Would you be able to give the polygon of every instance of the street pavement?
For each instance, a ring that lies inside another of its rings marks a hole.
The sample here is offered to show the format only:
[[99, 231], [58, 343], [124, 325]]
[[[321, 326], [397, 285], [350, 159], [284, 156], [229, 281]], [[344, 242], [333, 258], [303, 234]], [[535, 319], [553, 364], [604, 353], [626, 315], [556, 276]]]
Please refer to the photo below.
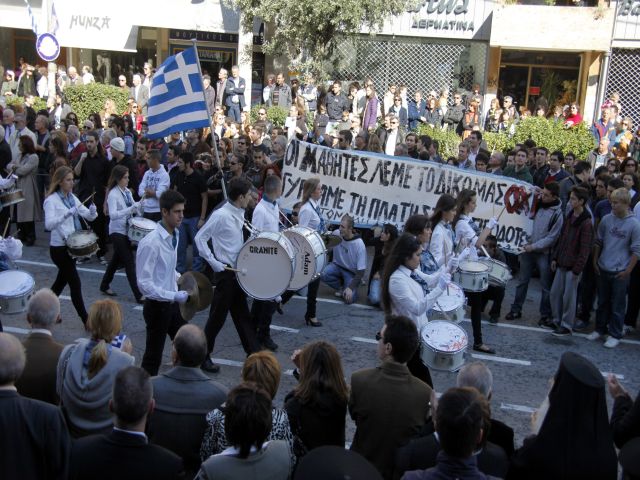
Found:
[[[468, 350], [465, 361], [483, 360], [493, 372], [494, 384], [492, 403], [492, 415], [515, 428], [517, 447], [530, 432], [530, 416], [543, 400], [549, 388], [549, 381], [556, 371], [560, 357], [566, 351], [575, 351], [589, 358], [604, 373], [615, 373], [634, 399], [640, 387], [640, 366], [638, 360], [640, 337], [635, 334], [626, 337], [615, 350], [604, 349], [601, 341], [590, 342], [581, 334], [560, 338], [553, 337], [549, 331], [537, 327], [539, 294], [538, 280], [531, 281], [522, 319], [510, 322], [503, 319], [509, 309], [515, 288], [515, 279], [508, 284], [500, 322], [495, 326], [483, 321], [483, 341], [497, 350], [497, 355], [484, 355]], [[273, 314], [272, 337], [279, 346], [276, 355], [282, 366], [283, 374], [276, 404], [281, 405], [286, 394], [294, 387], [296, 382], [291, 373], [294, 367], [289, 358], [293, 351], [309, 342], [322, 339], [333, 343], [341, 354], [347, 380], [355, 370], [377, 366], [375, 334], [383, 325], [383, 313], [362, 303], [347, 307], [328, 287], [322, 285], [319, 296], [318, 317], [324, 325], [318, 329], [304, 324], [305, 298], [295, 297], [285, 306], [284, 315]], [[220, 373], [210, 376], [229, 387], [240, 381], [240, 368], [245, 357], [232, 321], [229, 317], [217, 340], [213, 359], [222, 365]], [[136, 304], [123, 271], [119, 270], [111, 286], [124, 310], [124, 332], [132, 339], [137, 366], [141, 362], [145, 340], [145, 328], [141, 306]], [[16, 266], [34, 276], [37, 288], [50, 287], [57, 272], [49, 256], [48, 236], [39, 224], [36, 246], [23, 249], [23, 256]], [[54, 338], [63, 343], [69, 343], [85, 334], [83, 327], [73, 308], [67, 287], [60, 297], [63, 322], [54, 329]], [[105, 268], [94, 259], [78, 267], [87, 311], [94, 301], [106, 298], [99, 290], [99, 283]], [[29, 332], [25, 314], [0, 315], [5, 330], [23, 338]], [[456, 373], [432, 371], [436, 391], [441, 392], [455, 385]], [[194, 316], [192, 322], [204, 328], [208, 314], [208, 309]], [[165, 345], [162, 370], [170, 368], [170, 340]], [[348, 418], [346, 442], [351, 442], [356, 425]], [[471, 326], [468, 318], [460, 324], [471, 338]], [[362, 286], [361, 299], [367, 294]], [[264, 272], [265, 281], [269, 281], [268, 272]]]

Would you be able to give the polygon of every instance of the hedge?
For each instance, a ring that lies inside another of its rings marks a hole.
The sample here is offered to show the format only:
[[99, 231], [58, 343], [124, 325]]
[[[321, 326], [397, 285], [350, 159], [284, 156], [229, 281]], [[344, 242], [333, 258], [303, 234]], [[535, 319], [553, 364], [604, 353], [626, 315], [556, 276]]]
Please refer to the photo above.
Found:
[[109, 99], [114, 100], [117, 112], [124, 112], [127, 107], [127, 103], [129, 96], [129, 91], [112, 85], [107, 85], [99, 83], [92, 83], [87, 85], [81, 85], [69, 86], [65, 88], [64, 92], [68, 102], [77, 116], [80, 122], [88, 118], [90, 114], [104, 111], [105, 101]]
[[[16, 96], [10, 96], [6, 97], [6, 101], [7, 107], [14, 107], [17, 105], [24, 106], [25, 102], [25, 98]], [[39, 97], [34, 97], [34, 101], [32, 107], [36, 112], [47, 109], [46, 101]]]
[[[538, 117], [532, 117], [521, 120], [516, 126], [513, 137], [503, 133], [483, 132], [483, 139], [490, 150], [497, 150], [506, 154], [514, 148], [516, 144], [532, 139], [537, 145], [546, 147], [551, 151], [559, 150], [564, 153], [573, 152], [577, 159], [585, 159], [594, 146], [594, 140], [586, 124], [582, 123], [571, 128], [565, 128], [562, 123]], [[420, 125], [416, 131], [417, 135], [428, 135], [439, 142], [440, 146], [439, 151], [443, 159], [453, 156], [457, 158], [457, 148], [461, 140], [455, 132], [448, 130], [435, 129], [428, 126]]]
[[278, 106], [272, 106], [267, 108], [263, 105], [254, 105], [251, 109], [250, 114], [251, 124], [255, 123], [259, 119], [258, 115], [258, 111], [261, 109], [266, 108], [267, 114], [267, 118], [273, 125], [273, 126], [282, 128], [285, 124], [285, 122], [289, 112], [283, 108]]

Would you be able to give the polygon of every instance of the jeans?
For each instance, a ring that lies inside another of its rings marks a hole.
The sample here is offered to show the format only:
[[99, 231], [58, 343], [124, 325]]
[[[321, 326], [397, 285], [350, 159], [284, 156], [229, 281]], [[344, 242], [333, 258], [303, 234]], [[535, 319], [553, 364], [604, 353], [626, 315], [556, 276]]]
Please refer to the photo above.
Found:
[[600, 274], [597, 278], [598, 302], [596, 313], [596, 331], [604, 336], [608, 332], [613, 338], [620, 339], [623, 335], [623, 329], [626, 306], [627, 289], [629, 284], [629, 276], [619, 279], [615, 278], [619, 272], [608, 272], [600, 269]]
[[199, 256], [197, 247], [194, 239], [198, 230], [197, 225], [199, 220], [199, 216], [182, 219], [179, 229], [179, 238], [177, 254], [177, 271], [182, 274], [187, 270], [186, 265], [186, 256], [187, 248], [189, 241], [192, 245], [193, 251], [193, 256], [192, 271], [202, 271], [202, 258]]
[[[321, 280], [328, 285], [336, 290], [341, 290], [348, 287], [354, 277], [354, 274], [332, 262], [326, 266], [321, 275]], [[353, 289], [353, 294], [352, 303], [356, 301], [357, 297], [357, 287]]]
[[551, 306], [552, 310], [553, 322], [566, 328], [573, 329], [576, 313], [577, 292], [579, 283], [582, 275], [576, 275], [570, 270], [558, 267], [556, 271], [550, 295]]
[[241, 113], [240, 104], [238, 103], [236, 104], [228, 105], [227, 108], [227, 116], [233, 118], [235, 122], [241, 123]]
[[537, 265], [540, 275], [540, 281], [542, 290], [539, 310], [542, 317], [551, 317], [552, 314], [549, 294], [551, 285], [552, 273], [550, 269], [549, 254], [538, 252], [525, 252], [520, 255], [520, 268], [518, 284], [517, 284], [514, 302], [511, 307], [511, 312], [520, 313], [527, 294], [528, 286], [535, 265]]
[[375, 278], [371, 280], [369, 287], [368, 300], [373, 305], [379, 305], [381, 297], [381, 278]]

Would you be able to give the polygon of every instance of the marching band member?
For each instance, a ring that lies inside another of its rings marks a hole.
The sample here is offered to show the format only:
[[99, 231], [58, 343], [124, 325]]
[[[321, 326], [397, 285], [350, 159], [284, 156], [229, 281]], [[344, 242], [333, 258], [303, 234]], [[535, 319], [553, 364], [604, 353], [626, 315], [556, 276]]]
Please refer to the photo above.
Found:
[[87, 209], [72, 192], [74, 184], [74, 174], [71, 168], [63, 166], [57, 169], [54, 174], [44, 203], [45, 219], [45, 228], [51, 232], [50, 241], [50, 255], [53, 262], [58, 268], [58, 274], [51, 289], [58, 297], [65, 286], [69, 284], [72, 302], [76, 311], [85, 325], [88, 317], [82, 295], [80, 278], [76, 269], [76, 262], [69, 254], [66, 243], [67, 237], [75, 231], [83, 229], [79, 217], [91, 222], [97, 218], [97, 207], [92, 203]]
[[[277, 201], [281, 194], [282, 190], [282, 181], [278, 176], [272, 175], [265, 178], [263, 197], [254, 209], [251, 223], [257, 231], [274, 232], [279, 232], [279, 217], [280, 213]], [[274, 301], [254, 299], [251, 310], [252, 315], [254, 320], [259, 343], [265, 348], [273, 351], [277, 350], [278, 346], [270, 337], [270, 324], [277, 305]]]
[[[201, 368], [207, 372], [218, 373], [220, 366], [212, 362], [210, 357], [215, 345], [215, 339], [222, 328], [229, 311], [245, 351], [248, 355], [259, 350], [259, 346], [247, 302], [245, 293], [239, 285], [235, 273], [227, 268], [235, 265], [238, 254], [244, 244], [243, 231], [245, 210], [251, 201], [251, 183], [244, 178], [234, 178], [229, 182], [228, 193], [228, 202], [213, 212], [205, 224], [197, 233], [195, 239], [199, 254], [209, 263], [216, 274], [216, 286], [205, 331], [207, 337], [208, 349], [207, 357]], [[211, 239], [215, 256], [208, 244]]]
[[[299, 214], [298, 225], [302, 227], [306, 227], [321, 233], [325, 232], [325, 222], [321, 215], [319, 203], [322, 193], [322, 185], [319, 178], [316, 177], [305, 180], [303, 185], [302, 206]], [[307, 306], [305, 316], [305, 323], [310, 326], [317, 327], [323, 326], [321, 322], [317, 320], [316, 313], [317, 295], [320, 283], [320, 275], [317, 279], [309, 283], [307, 297]], [[289, 290], [282, 297], [282, 304], [286, 303], [296, 292]]]
[[137, 303], [143, 303], [143, 297], [138, 287], [136, 277], [135, 264], [130, 242], [127, 232], [127, 223], [134, 213], [138, 213], [140, 208], [140, 202], [134, 202], [131, 192], [128, 187], [130, 173], [128, 167], [121, 165], [117, 165], [112, 169], [107, 188], [108, 194], [107, 201], [110, 221], [109, 226], [109, 233], [114, 252], [100, 284], [100, 292], [110, 296], [117, 296], [110, 288], [110, 284], [120, 264], [124, 265], [128, 281]]
[[[420, 271], [420, 260], [423, 248], [418, 239], [412, 234], [404, 233], [397, 240], [386, 262], [382, 280], [382, 290], [381, 303], [386, 314], [402, 315], [414, 320], [419, 331], [428, 322], [427, 313], [435, 304], [438, 298], [442, 294], [451, 278], [444, 267], [431, 275], [426, 275]], [[407, 365], [412, 374], [432, 387], [434, 387], [428, 367], [424, 365], [417, 350]]]
[[429, 246], [429, 250], [435, 261], [438, 268], [444, 265], [446, 260], [454, 256], [455, 236], [451, 223], [454, 219], [456, 211], [456, 201], [454, 197], [448, 194], [442, 194], [438, 200], [431, 219], [431, 223], [434, 227]]
[[[491, 218], [484, 229], [480, 228], [470, 215], [475, 211], [477, 204], [477, 196], [475, 191], [468, 189], [464, 189], [459, 194], [457, 200], [457, 208], [456, 217], [453, 222], [455, 226], [455, 236], [459, 243], [469, 248], [460, 255], [460, 260], [469, 257], [473, 259], [477, 259], [477, 255], [476, 248], [480, 248], [491, 233], [491, 231], [498, 223], [497, 218]], [[496, 354], [495, 350], [489, 347], [483, 343], [482, 336], [481, 316], [482, 312], [482, 292], [472, 292], [464, 290], [471, 308], [471, 320], [474, 338], [473, 349], [479, 352], [491, 354]]]
[[187, 302], [189, 294], [185, 291], [179, 291], [177, 285], [178, 273], [176, 269], [177, 259], [178, 229], [183, 217], [185, 199], [179, 192], [172, 190], [165, 190], [159, 198], [162, 219], [157, 224], [155, 229], [146, 235], [138, 244], [136, 260], [136, 271], [138, 287], [145, 297], [143, 311], [143, 316], [146, 326], [146, 344], [141, 366], [151, 375], [157, 375], [162, 358], [166, 335], [168, 334], [172, 340], [180, 327], [186, 323], [179, 312], [178, 304]]
[[[21, 258], [22, 254], [22, 248], [23, 246], [21, 241], [12, 237], [3, 238], [0, 235], [0, 271], [8, 270], [9, 266], [8, 262], [14, 260]], [[14, 175], [10, 175], [6, 178], [0, 177], [0, 190], [11, 188], [15, 183], [15, 181], [18, 177]], [[7, 224], [3, 222], [0, 224], [2, 228]], [[9, 219], [8, 214], [6, 222], [8, 223]], [[0, 210], [2, 210], [1, 205]]]

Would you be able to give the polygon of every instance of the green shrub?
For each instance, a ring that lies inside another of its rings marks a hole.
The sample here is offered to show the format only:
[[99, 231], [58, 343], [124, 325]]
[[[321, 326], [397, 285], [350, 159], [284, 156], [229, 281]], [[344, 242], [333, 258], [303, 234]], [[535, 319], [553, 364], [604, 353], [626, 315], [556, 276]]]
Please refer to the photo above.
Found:
[[[8, 107], [14, 107], [17, 105], [24, 106], [25, 101], [24, 97], [11, 96], [6, 98], [6, 103]], [[46, 101], [41, 98], [36, 96], [33, 103], [32, 108], [37, 112], [43, 109], [47, 109]]]
[[117, 112], [122, 112], [126, 110], [129, 91], [112, 85], [107, 85], [99, 83], [93, 83], [86, 85], [67, 86], [64, 91], [67, 100], [76, 114], [80, 122], [84, 121], [92, 113], [100, 112], [104, 111], [105, 101], [109, 99], [114, 100]]
[[[267, 114], [267, 119], [276, 127], [284, 127], [286, 119], [288, 115], [288, 111], [281, 107], [277, 106], [274, 106], [266, 108]], [[256, 105], [251, 108], [250, 115], [251, 123], [255, 123], [258, 119], [258, 112], [260, 108], [265, 108], [264, 105]]]
[[[504, 133], [483, 132], [483, 138], [489, 150], [497, 150], [506, 154], [514, 148], [516, 144], [521, 143], [529, 139], [534, 140], [537, 145], [546, 147], [551, 152], [558, 150], [564, 153], [573, 152], [578, 160], [584, 160], [594, 147], [594, 140], [586, 124], [582, 123], [571, 128], [565, 128], [562, 123], [538, 117], [530, 117], [522, 120], [516, 125], [515, 132], [512, 137]], [[428, 135], [440, 142], [440, 154], [445, 161], [448, 156], [457, 156], [457, 147], [462, 139], [451, 130], [444, 131], [426, 126], [420, 125], [416, 132], [420, 135]]]

